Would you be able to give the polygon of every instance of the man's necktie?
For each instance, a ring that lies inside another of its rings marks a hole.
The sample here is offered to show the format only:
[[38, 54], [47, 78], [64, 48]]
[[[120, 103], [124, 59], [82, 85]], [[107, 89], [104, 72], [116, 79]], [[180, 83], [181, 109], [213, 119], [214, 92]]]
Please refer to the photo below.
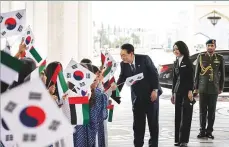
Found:
[[131, 64], [132, 75], [133, 74], [134, 74], [136, 70], [134, 64]]

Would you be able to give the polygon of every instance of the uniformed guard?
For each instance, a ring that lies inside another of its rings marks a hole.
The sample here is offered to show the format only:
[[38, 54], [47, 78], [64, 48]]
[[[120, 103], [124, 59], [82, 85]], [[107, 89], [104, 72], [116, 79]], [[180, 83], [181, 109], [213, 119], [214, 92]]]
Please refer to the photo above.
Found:
[[[216, 103], [217, 103], [218, 94], [222, 93], [224, 87], [225, 71], [224, 60], [222, 55], [215, 53], [216, 44], [216, 40], [212, 39], [211, 39], [206, 42], [207, 52], [205, 53], [200, 53], [197, 59], [197, 61], [195, 73], [195, 93], [199, 93], [199, 105], [200, 127], [200, 132], [198, 136], [196, 137], [200, 138], [207, 137], [213, 139], [214, 139], [214, 136], [212, 135], [215, 118]], [[206, 119], [208, 123], [207, 128], [206, 127]]]

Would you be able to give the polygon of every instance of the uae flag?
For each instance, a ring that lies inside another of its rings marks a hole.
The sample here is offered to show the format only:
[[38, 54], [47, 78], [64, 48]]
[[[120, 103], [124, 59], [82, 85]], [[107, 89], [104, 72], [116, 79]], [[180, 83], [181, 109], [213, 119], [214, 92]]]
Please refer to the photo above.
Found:
[[23, 63], [17, 59], [11, 56], [3, 51], [1, 51], [1, 65], [0, 67], [1, 73], [0, 77], [1, 81], [9, 85], [13, 83], [13, 81], [17, 81], [18, 77], [18, 73], [19, 73], [23, 65]]
[[71, 124], [74, 125], [85, 125], [89, 123], [89, 100], [88, 96], [83, 96], [85, 97], [69, 97], [68, 99], [70, 108]]
[[107, 106], [107, 108], [109, 111], [108, 118], [108, 122], [112, 122], [113, 116], [114, 105], [111, 104]]
[[42, 57], [40, 55], [37, 51], [38, 50], [33, 47], [33, 46], [28, 50], [26, 50], [26, 57], [30, 57], [34, 59], [38, 65], [42, 60]]
[[62, 69], [60, 64], [59, 63], [54, 72], [54, 73], [51, 78], [51, 80], [55, 85], [57, 82], [57, 86], [59, 98], [63, 98], [61, 97], [68, 91], [68, 87], [63, 74]]
[[26, 20], [26, 10], [24, 9], [21, 10], [13, 11], [5, 13], [1, 13], [0, 19], [1, 27], [1, 38], [14, 36], [15, 35], [20, 35], [21, 33], [24, 29]]
[[[113, 76], [111, 79], [104, 84], [103, 83], [104, 89], [104, 91], [110, 93], [107, 91], [109, 91], [112, 85], [113, 84], [117, 84], [115, 83], [115, 79]], [[116, 97], [120, 97], [120, 92], [118, 88], [118, 85], [115, 91], [115, 95]], [[110, 95], [109, 94], [109, 96], [110, 96]]]

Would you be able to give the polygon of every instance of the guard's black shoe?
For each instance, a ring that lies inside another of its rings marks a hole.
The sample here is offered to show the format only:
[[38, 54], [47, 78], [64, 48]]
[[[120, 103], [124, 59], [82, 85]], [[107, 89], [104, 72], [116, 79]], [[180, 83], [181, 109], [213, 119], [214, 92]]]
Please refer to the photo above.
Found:
[[180, 143], [175, 143], [174, 146], [180, 146]]
[[198, 138], [202, 138], [206, 137], [206, 133], [202, 132], [200, 132], [197, 137]]
[[207, 133], [206, 136], [207, 137], [211, 139], [214, 139], [214, 135], [213, 137], [212, 133]]

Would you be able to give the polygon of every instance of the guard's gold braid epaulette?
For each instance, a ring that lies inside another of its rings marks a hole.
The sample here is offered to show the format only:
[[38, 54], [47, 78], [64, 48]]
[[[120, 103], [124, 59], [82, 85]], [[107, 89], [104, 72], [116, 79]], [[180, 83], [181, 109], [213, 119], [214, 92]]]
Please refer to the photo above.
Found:
[[209, 66], [205, 68], [202, 63], [202, 56], [200, 54], [200, 65], [202, 74], [201, 72], [200, 75], [205, 75], [208, 70], [211, 70], [209, 71], [213, 70], [211, 66]]

